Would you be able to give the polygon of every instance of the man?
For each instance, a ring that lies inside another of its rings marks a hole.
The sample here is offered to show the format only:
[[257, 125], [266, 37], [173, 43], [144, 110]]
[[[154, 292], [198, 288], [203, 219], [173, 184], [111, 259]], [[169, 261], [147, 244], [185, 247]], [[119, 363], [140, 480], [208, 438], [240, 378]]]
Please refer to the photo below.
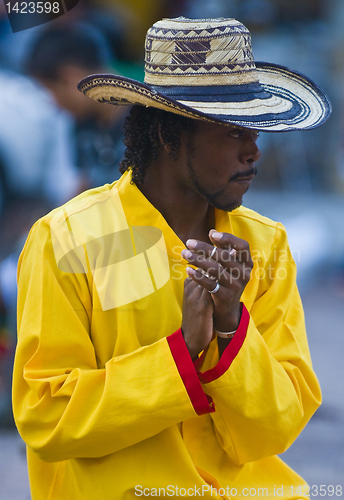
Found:
[[229, 498], [237, 496], [307, 498], [307, 484], [276, 456], [291, 445], [321, 402], [320, 388], [311, 366], [300, 300], [295, 281], [296, 272], [283, 226], [240, 206], [255, 173], [255, 163], [260, 155], [257, 143], [258, 130], [285, 130], [311, 128], [324, 122], [332, 109], [324, 93], [307, 78], [279, 66], [253, 63], [248, 29], [233, 19], [194, 20], [180, 19], [159, 21], [148, 31], [146, 42], [146, 84], [111, 75], [94, 75], [83, 80], [78, 88], [97, 100], [125, 104], [135, 103], [127, 122], [125, 141], [127, 148], [120, 181], [83, 194], [36, 223], [28, 239], [19, 263], [19, 333], [14, 376], [14, 409], [17, 426], [28, 447], [28, 462], [33, 499], [127, 499], [162, 496]]
[[126, 110], [100, 106], [80, 93], [77, 88], [77, 83], [89, 73], [97, 73], [108, 70], [113, 65], [113, 58], [108, 42], [99, 30], [89, 23], [79, 21], [64, 23], [50, 26], [39, 33], [28, 52], [25, 63], [25, 69], [28, 74], [35, 78], [46, 88], [51, 92], [57, 105], [62, 109], [67, 111], [72, 119], [65, 118], [66, 124], [71, 129], [69, 139], [72, 159], [76, 164], [83, 181], [84, 188], [94, 187], [106, 182], [110, 175], [116, 180], [119, 176], [118, 167], [123, 155], [123, 126]]

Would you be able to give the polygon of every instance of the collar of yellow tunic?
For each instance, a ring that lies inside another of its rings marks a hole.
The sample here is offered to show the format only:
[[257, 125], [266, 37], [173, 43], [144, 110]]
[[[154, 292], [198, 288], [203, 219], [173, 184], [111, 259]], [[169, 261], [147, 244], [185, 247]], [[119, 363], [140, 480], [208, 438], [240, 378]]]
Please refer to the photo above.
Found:
[[[181, 251], [185, 246], [160, 213], [131, 181], [131, 172], [125, 172], [119, 181], [83, 193], [52, 213], [50, 223], [52, 243], [56, 262], [61, 271], [69, 273], [86, 273], [91, 272], [103, 311], [131, 303], [149, 296], [169, 282], [174, 289], [174, 293], [181, 297], [182, 289], [181, 285], [186, 277], [185, 269], [187, 262], [181, 257]], [[229, 213], [215, 209], [215, 228], [219, 231], [232, 231]]]
[[[186, 247], [158, 210], [154, 207], [131, 180], [131, 171], [126, 171], [118, 181], [85, 192], [49, 214], [52, 241], [56, 262], [62, 271], [79, 273], [102, 268], [120, 261], [128, 260], [130, 265], [130, 258], [139, 253], [145, 252], [153, 246], [165, 262], [166, 253], [170, 260], [179, 263], [185, 267], [187, 263], [181, 256], [181, 251]], [[230, 213], [215, 208], [215, 227], [217, 231], [234, 233], [231, 222], [231, 214], [235, 215], [241, 212], [241, 207]]]
[[[135, 184], [131, 184], [131, 171], [126, 171], [117, 182], [113, 183], [113, 188], [117, 189], [125, 214], [127, 221], [130, 226], [149, 226], [159, 228], [163, 233], [166, 245], [167, 252], [170, 257], [185, 264], [187, 262], [180, 256], [181, 250], [185, 248], [184, 244], [169, 225], [162, 215], [148, 200], [141, 192]], [[232, 232], [232, 230], [229, 213], [221, 210], [215, 209], [215, 229], [220, 232]]]

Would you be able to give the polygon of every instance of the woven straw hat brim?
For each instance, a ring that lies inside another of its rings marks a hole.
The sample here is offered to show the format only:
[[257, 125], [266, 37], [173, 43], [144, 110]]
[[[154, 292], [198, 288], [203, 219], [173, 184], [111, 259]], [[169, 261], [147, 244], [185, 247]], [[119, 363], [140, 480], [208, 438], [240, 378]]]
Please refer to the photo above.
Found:
[[153, 107], [190, 117], [215, 123], [231, 124], [246, 128], [264, 131], [276, 132], [313, 129], [324, 123], [331, 113], [331, 104], [325, 92], [306, 76], [279, 65], [256, 62], [259, 82], [253, 85], [223, 86], [224, 85], [198, 87], [192, 86], [150, 86], [135, 80], [110, 74], [89, 75], [78, 84], [79, 90], [89, 97], [101, 102], [106, 102], [117, 105], [128, 105], [137, 104], [149, 107]]

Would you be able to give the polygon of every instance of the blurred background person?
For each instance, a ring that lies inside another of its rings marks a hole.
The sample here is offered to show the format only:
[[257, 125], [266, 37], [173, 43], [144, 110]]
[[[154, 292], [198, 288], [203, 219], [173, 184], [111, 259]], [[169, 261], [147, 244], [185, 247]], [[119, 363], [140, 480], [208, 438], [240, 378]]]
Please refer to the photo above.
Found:
[[40, 32], [28, 53], [24, 66], [28, 74], [35, 78], [46, 88], [51, 92], [57, 105], [68, 112], [71, 119], [69, 138], [73, 145], [75, 157], [74, 162], [83, 179], [83, 188], [90, 188], [116, 180], [119, 176], [118, 167], [124, 153], [123, 138], [123, 123], [127, 109], [120, 107], [100, 105], [96, 102], [91, 102], [77, 90], [77, 83], [89, 73], [106, 73], [110, 71], [113, 63], [109, 45], [99, 30], [87, 22], [80, 22], [58, 23]]

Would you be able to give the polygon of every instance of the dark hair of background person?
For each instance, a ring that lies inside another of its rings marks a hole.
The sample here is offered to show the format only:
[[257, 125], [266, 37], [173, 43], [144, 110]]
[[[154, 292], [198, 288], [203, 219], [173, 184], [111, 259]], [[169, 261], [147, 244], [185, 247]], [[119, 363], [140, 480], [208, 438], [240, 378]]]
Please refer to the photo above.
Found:
[[58, 78], [60, 68], [68, 64], [75, 65], [88, 69], [100, 68], [106, 66], [110, 66], [113, 59], [113, 55], [106, 40], [101, 32], [97, 28], [86, 22], [73, 22], [72, 24], [68, 23], [64, 23], [59, 26], [50, 27], [40, 32], [29, 49], [23, 69], [26, 73], [39, 79], [53, 80]]
[[132, 169], [132, 180], [142, 185], [146, 169], [151, 161], [157, 159], [161, 151], [163, 146], [160, 140], [159, 133], [164, 144], [169, 144], [171, 149], [169, 155], [173, 160], [177, 161], [180, 144], [180, 135], [181, 131], [192, 132], [196, 129], [196, 120], [155, 108], [148, 108], [138, 105], [134, 105], [131, 110], [129, 115], [126, 119], [124, 127], [125, 130], [124, 141], [126, 148], [123, 159], [120, 164], [120, 172], [123, 173], [127, 170]]

